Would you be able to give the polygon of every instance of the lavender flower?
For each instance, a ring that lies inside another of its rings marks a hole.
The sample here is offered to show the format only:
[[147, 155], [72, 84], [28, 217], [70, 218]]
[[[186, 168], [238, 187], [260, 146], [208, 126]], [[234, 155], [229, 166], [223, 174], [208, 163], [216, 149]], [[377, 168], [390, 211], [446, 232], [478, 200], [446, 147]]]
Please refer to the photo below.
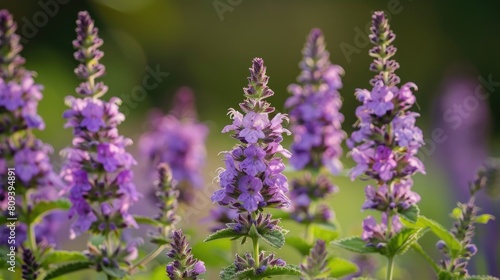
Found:
[[150, 122], [152, 124], [150, 130], [142, 135], [139, 142], [141, 153], [147, 157], [152, 165], [160, 163], [167, 163], [170, 167], [172, 171], [174, 179], [179, 182], [181, 193], [181, 200], [189, 202], [192, 195], [189, 191], [188, 185], [198, 189], [203, 186], [203, 178], [202, 171], [205, 163], [206, 153], [205, 143], [208, 132], [207, 126], [197, 121], [196, 110], [194, 102], [194, 96], [190, 88], [184, 87], [179, 89], [174, 98], [174, 106], [167, 116], [157, 112], [152, 114]]
[[309, 255], [305, 259], [305, 263], [301, 264], [300, 267], [303, 275], [300, 279], [307, 280], [315, 280], [326, 279], [326, 275], [329, 269], [327, 265], [328, 258], [327, 257], [328, 254], [326, 250], [326, 243], [322, 240], [317, 240], [314, 246], [311, 250]]
[[[59, 198], [56, 194], [62, 186], [61, 181], [53, 170], [49, 157], [52, 152], [52, 148], [35, 137], [32, 131], [36, 129], [43, 130], [45, 125], [43, 121], [37, 112], [38, 103], [42, 98], [42, 86], [34, 82], [35, 73], [24, 68], [24, 59], [20, 54], [22, 47], [19, 42], [21, 37], [16, 33], [17, 25], [14, 21], [12, 15], [6, 10], [0, 10], [0, 78], [0, 208], [2, 212], [7, 210], [7, 191], [11, 191], [8, 187], [8, 168], [15, 168], [16, 177], [15, 192], [17, 196], [16, 201], [24, 203], [30, 210], [37, 202], [53, 200]], [[38, 243], [44, 238], [55, 243], [55, 232], [44, 231], [53, 224], [55, 230], [57, 224], [50, 222], [51, 216], [57, 214], [51, 214], [36, 226], [36, 238]], [[26, 240], [27, 226], [23, 221], [19, 220], [16, 227], [16, 243], [11, 245], [18, 247]], [[7, 245], [10, 230], [2, 224], [0, 236], [1, 245]], [[5, 217], [9, 213], [5, 212]]]
[[323, 35], [320, 29], [313, 29], [309, 35], [303, 51], [303, 59], [299, 64], [302, 71], [297, 80], [300, 84], [291, 84], [288, 89], [292, 96], [287, 99], [285, 105], [290, 111], [291, 130], [294, 136], [294, 141], [291, 147], [292, 155], [290, 162], [295, 169], [302, 169], [308, 167], [317, 169], [325, 165], [331, 173], [338, 174], [342, 169], [342, 165], [339, 159], [342, 154], [341, 144], [346, 135], [341, 127], [344, 117], [339, 111], [342, 105], [340, 95], [338, 91], [342, 86], [341, 76], [344, 72], [340, 66], [331, 64], [329, 60], [329, 54], [326, 48]]
[[244, 89], [246, 100], [239, 105], [244, 114], [234, 109], [229, 110], [233, 123], [225, 127], [222, 132], [232, 132], [232, 136], [241, 142], [230, 151], [224, 152], [226, 169], [222, 169], [219, 175], [219, 181], [222, 188], [212, 196], [212, 201], [222, 205], [242, 211], [253, 212], [264, 207], [288, 207], [290, 201], [285, 195], [288, 191], [287, 179], [282, 173], [285, 167], [280, 157], [276, 157], [278, 153], [288, 158], [291, 154], [281, 146], [282, 133], [290, 133], [280, 125], [287, 117], [279, 113], [269, 120], [269, 114], [275, 110], [264, 99], [274, 95], [272, 90], [268, 88], [267, 84], [269, 77], [265, 75], [266, 69], [261, 58], [255, 58], [250, 69], [249, 85]]
[[22, 255], [23, 262], [22, 267], [22, 279], [29, 280], [36, 280], [39, 274], [39, 272], [40, 264], [36, 261], [35, 257], [30, 249], [23, 248]]
[[78, 77], [85, 81], [77, 88], [77, 93], [82, 94], [82, 99], [68, 96], [65, 103], [71, 108], [64, 112], [64, 117], [67, 121], [65, 127], [73, 128], [74, 137], [73, 142], [73, 147], [65, 149], [63, 153], [67, 161], [62, 173], [63, 177], [69, 185], [71, 202], [70, 217], [77, 215], [77, 219], [70, 229], [72, 238], [88, 230], [105, 235], [110, 232], [120, 228], [137, 226], [135, 220], [128, 212], [129, 207], [140, 198], [133, 183], [133, 173], [130, 169], [136, 163], [132, 156], [124, 149], [131, 144], [131, 140], [119, 135], [117, 127], [126, 117], [117, 110], [121, 101], [117, 98], [113, 97], [108, 101], [97, 99], [107, 91], [107, 87], [101, 82], [96, 83], [95, 79], [103, 76], [104, 68], [98, 61], [104, 54], [97, 48], [103, 45], [92, 20], [87, 12], [79, 12], [77, 22], [77, 38], [73, 43], [76, 49], [75, 58], [82, 63], [74, 70]]
[[167, 164], [163, 163], [158, 166], [159, 179], [156, 183], [156, 190], [155, 194], [159, 211], [159, 213], [154, 217], [161, 225], [156, 228], [156, 231], [150, 233], [151, 238], [153, 243], [157, 243], [162, 242], [168, 238], [172, 227], [181, 219], [176, 213], [178, 206], [179, 191], [177, 189], [177, 182], [173, 180], [172, 172]]
[[[356, 109], [357, 122], [356, 129], [346, 143], [351, 150], [350, 154], [357, 165], [349, 172], [352, 179], [363, 174], [377, 181], [378, 186], [367, 186], [366, 191], [367, 199], [362, 209], [374, 209], [382, 211], [382, 224], [377, 224], [374, 218], [370, 216], [363, 223], [363, 239], [369, 244], [381, 249], [389, 237], [395, 234], [401, 227], [398, 216], [393, 214], [407, 210], [421, 199], [417, 194], [411, 191], [412, 181], [411, 176], [418, 172], [425, 173], [423, 164], [416, 156], [418, 150], [423, 144], [422, 130], [415, 126], [416, 119], [419, 115], [409, 110], [416, 101], [411, 89], [418, 88], [412, 83], [407, 83], [399, 87], [400, 78], [394, 73], [399, 67], [398, 63], [392, 59], [397, 49], [392, 45], [396, 35], [391, 30], [383, 12], [375, 12], [372, 18], [370, 41], [375, 45], [368, 53], [375, 58], [369, 70], [379, 73], [370, 82], [373, 87], [371, 91], [364, 89], [357, 89], [355, 94], [358, 100], [363, 104]], [[386, 232], [389, 227], [392, 232]], [[386, 225], [392, 223], [391, 228]]]
[[190, 245], [189, 247], [189, 242], [186, 241], [186, 237], [181, 230], [173, 230], [172, 235], [171, 250], [167, 254], [168, 257], [172, 259], [172, 261], [166, 267], [167, 276], [172, 280], [193, 280], [198, 279], [198, 276], [205, 273], [206, 269], [203, 261], [199, 261], [192, 255]]
[[368, 216], [363, 222], [363, 228], [362, 239], [367, 242], [367, 245], [375, 248], [380, 249], [384, 248], [387, 244], [388, 239], [401, 230], [403, 226], [400, 221], [398, 215], [395, 215], [390, 218], [391, 226], [391, 232], [387, 232], [388, 230], [388, 215], [384, 212], [382, 215], [382, 221], [379, 225], [373, 216]]
[[463, 250], [457, 258], [451, 257], [449, 250], [444, 242], [441, 239], [436, 245], [439, 250], [445, 255], [445, 259], [441, 260], [440, 262], [442, 269], [454, 275], [461, 276], [467, 275], [467, 265], [472, 256], [474, 256], [477, 252], [477, 247], [472, 242], [475, 230], [474, 222], [477, 215], [478, 209], [475, 205], [475, 198], [474, 196], [465, 204], [458, 204], [461, 211], [460, 216], [454, 224], [451, 232], [455, 237], [461, 243]]

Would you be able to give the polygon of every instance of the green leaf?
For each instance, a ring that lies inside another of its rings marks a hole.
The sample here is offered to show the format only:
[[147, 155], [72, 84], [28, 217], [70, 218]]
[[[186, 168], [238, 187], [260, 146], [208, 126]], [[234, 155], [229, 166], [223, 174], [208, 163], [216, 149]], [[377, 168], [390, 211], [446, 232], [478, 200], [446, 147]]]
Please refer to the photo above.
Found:
[[205, 242], [223, 238], [229, 238], [236, 239], [242, 237], [243, 235], [234, 231], [232, 228], [225, 228], [220, 230], [208, 236], [204, 241]]
[[412, 223], [405, 221], [407, 220], [402, 219], [402, 223], [406, 226], [412, 228], [424, 228], [428, 227], [435, 235], [445, 242], [450, 250], [451, 257], [457, 257], [461, 251], [462, 247], [459, 241], [446, 229], [442, 225], [435, 221], [424, 216], [420, 215], [418, 218], [416, 223]]
[[61, 251], [57, 250], [49, 253], [44, 257], [41, 263], [42, 267], [47, 269], [50, 265], [58, 263], [69, 262], [82, 261], [86, 261], [87, 257], [82, 253], [78, 251]]
[[134, 215], [134, 217], [135, 221], [139, 224], [150, 225], [155, 227], [159, 227], [164, 226], [162, 223], [152, 218], [145, 216], [138, 215]]
[[466, 280], [499, 280], [499, 278], [493, 276], [485, 275], [475, 275], [473, 276], [469, 276], [462, 279]]
[[338, 278], [351, 274], [356, 273], [359, 269], [357, 265], [352, 262], [348, 260], [336, 257], [335, 258], [331, 258], [328, 262], [327, 266], [329, 269], [329, 275], [332, 277]]
[[405, 253], [409, 248], [423, 236], [428, 230], [423, 228], [404, 228], [388, 240], [387, 253], [389, 257], [393, 257], [396, 255], [401, 255]]
[[93, 264], [91, 262], [87, 261], [83, 261], [78, 262], [74, 262], [62, 265], [48, 271], [47, 274], [43, 280], [48, 280], [53, 279], [60, 276], [71, 273], [81, 270], [91, 268], [89, 267]]
[[58, 199], [60, 200], [46, 201], [41, 201], [36, 204], [35, 205], [30, 213], [28, 218], [26, 219], [26, 223], [28, 224], [37, 223], [47, 214], [51, 211], [56, 210], [66, 210], [70, 209], [71, 205], [70, 201], [66, 199]]
[[236, 246], [235, 241], [231, 241], [227, 239], [219, 239], [211, 242], [206, 243], [198, 242], [193, 245], [192, 249], [192, 253], [199, 259], [203, 260], [206, 266], [212, 267], [216, 267], [219, 269], [232, 263], [234, 255], [230, 253], [232, 251], [230, 246]]
[[118, 267], [110, 267], [102, 266], [103, 271], [108, 275], [113, 277], [116, 278], [120, 279], [124, 278], [127, 274], [128, 273], [124, 270]]
[[285, 243], [285, 234], [289, 233], [288, 232], [287, 230], [282, 229], [280, 230], [270, 230], [263, 234], [260, 234], [260, 237], [267, 243], [272, 246], [276, 248], [281, 248]]
[[335, 225], [331, 224], [311, 224], [309, 228], [310, 232], [310, 233], [314, 238], [315, 239], [319, 239], [323, 240], [327, 243], [332, 241], [338, 238], [339, 237], [339, 233]]
[[267, 268], [264, 272], [264, 273], [257, 275], [262, 278], [266, 277], [282, 275], [290, 275], [299, 276], [302, 274], [301, 271], [298, 266], [294, 265], [288, 265], [284, 266], [275, 266]]
[[231, 265], [223, 269], [220, 273], [220, 279], [225, 280], [233, 280], [234, 278], [235, 273], [236, 275], [237, 270], [236, 266], [233, 264], [231, 264]]
[[330, 244], [346, 249], [353, 252], [360, 253], [375, 253], [379, 252], [373, 247], [369, 247], [365, 245], [367, 244], [359, 237], [348, 237], [350, 238], [346, 238], [339, 240], [332, 241]]
[[291, 236], [293, 237], [287, 237], [286, 240], [286, 244], [294, 248], [301, 254], [304, 256], [308, 255], [310, 251], [310, 250], [313, 246], [307, 242], [304, 238], [302, 238], [295, 236]]
[[495, 217], [493, 215], [487, 214], [484, 214], [480, 215], [475, 218], [475, 222], [478, 223], [482, 224], [486, 224], [491, 220], [495, 220]]
[[376, 280], [378, 279], [366, 277], [358, 277], [356, 278], [351, 279], [354, 280]]
[[160, 246], [163, 245], [169, 244], [170, 242], [171, 241], [163, 237], [153, 237], [155, 238], [151, 238], [151, 242]]
[[413, 223], [417, 222], [418, 216], [419, 218], [419, 213], [420, 211], [417, 205], [412, 205], [411, 207], [399, 213], [401, 217], [410, 222]]

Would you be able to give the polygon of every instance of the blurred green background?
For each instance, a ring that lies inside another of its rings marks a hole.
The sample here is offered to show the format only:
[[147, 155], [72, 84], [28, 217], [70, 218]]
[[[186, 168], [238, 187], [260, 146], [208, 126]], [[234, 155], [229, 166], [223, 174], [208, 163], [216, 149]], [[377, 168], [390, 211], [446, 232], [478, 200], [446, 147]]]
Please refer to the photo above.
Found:
[[[46, 122], [46, 129], [36, 134], [55, 148], [54, 164], [59, 165], [58, 151], [71, 144], [71, 131], [63, 129], [64, 97], [73, 93], [78, 82], [73, 73], [76, 63], [73, 59], [74, 22], [78, 11], [86, 9], [93, 16], [105, 42], [103, 49], [106, 55], [102, 60], [108, 70], [104, 80], [110, 88], [107, 96], [118, 96], [126, 101], [122, 107], [128, 118], [121, 128], [121, 133], [136, 140], [145, 129], [147, 111], [154, 107], [167, 111], [170, 107], [170, 101], [176, 89], [186, 85], [192, 87], [196, 95], [200, 120], [208, 124], [211, 130], [208, 141], [208, 163], [205, 171], [208, 184], [214, 176], [216, 168], [222, 165], [218, 152], [229, 149], [235, 143], [229, 136], [218, 133], [229, 121], [226, 115], [227, 108], [236, 106], [241, 100], [251, 59], [258, 56], [264, 58], [270, 78], [270, 86], [276, 93], [269, 101], [281, 111], [288, 94], [286, 89], [299, 73], [298, 65], [306, 35], [314, 27], [320, 27], [324, 32], [333, 63], [341, 65], [345, 69], [344, 86], [341, 91], [344, 101], [345, 129], [349, 132], [355, 120], [354, 111], [359, 104], [354, 97], [355, 88], [366, 88], [372, 75], [368, 70], [371, 59], [367, 54], [369, 48], [365, 30], [373, 10], [386, 10], [390, 16], [392, 28], [396, 34], [397, 60], [402, 66], [398, 73], [403, 82], [412, 81], [418, 85], [417, 97], [421, 116], [418, 124], [427, 134], [432, 127], [431, 112], [445, 76], [455, 68], [465, 65], [484, 77], [491, 75], [493, 81], [500, 80], [500, 1], [432, 1], [428, 0], [326, 1], [281, 1], [220, 0], [211, 1], [131, 0], [96, 0], [92, 1], [70, 0], [11, 1], [1, 0], [0, 7], [9, 9], [17, 19], [25, 48], [22, 55], [27, 59], [26, 67], [38, 73], [37, 81], [45, 86], [44, 98], [40, 104], [40, 113]], [[445, 176], [433, 157], [425, 157], [428, 175], [415, 177], [415, 190], [422, 195], [421, 209], [424, 214], [450, 225], [447, 215], [455, 203]], [[367, 215], [359, 210], [363, 202], [363, 181], [352, 182], [346, 178], [335, 178], [341, 192], [331, 201], [345, 234], [360, 234], [360, 221]], [[412, 252], [401, 259], [403, 269], [401, 279], [430, 279], [429, 268]], [[500, 96], [495, 90], [488, 99], [493, 119], [489, 150], [491, 155], [498, 155], [500, 127], [495, 125], [500, 119], [500, 114], [494, 109], [500, 105]], [[170, 73], [143, 97], [134, 93], [148, 74], [146, 67]], [[287, 248], [281, 251], [292, 261], [297, 261], [299, 256]], [[204, 229], [192, 237], [195, 242], [203, 239], [208, 231]], [[138, 184], [143, 190], [150, 185], [139, 176]], [[71, 249], [82, 249], [81, 243], [66, 243]], [[425, 241], [431, 249], [436, 240], [429, 236]], [[195, 217], [202, 218], [207, 211], [196, 211]], [[345, 159], [347, 167], [353, 166], [349, 159]], [[203, 203], [203, 210], [212, 206], [208, 203]], [[134, 145], [131, 149], [135, 153], [138, 148]]]

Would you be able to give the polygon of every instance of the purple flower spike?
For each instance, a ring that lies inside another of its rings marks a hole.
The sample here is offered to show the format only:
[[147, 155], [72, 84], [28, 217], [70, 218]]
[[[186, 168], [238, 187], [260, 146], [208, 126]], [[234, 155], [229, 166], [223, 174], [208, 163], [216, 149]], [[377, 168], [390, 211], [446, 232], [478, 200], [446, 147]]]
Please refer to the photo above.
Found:
[[[34, 82], [35, 73], [24, 68], [25, 59], [21, 56], [22, 46], [20, 42], [20, 36], [16, 33], [17, 25], [12, 16], [7, 10], [0, 10], [0, 140], [0, 211], [7, 211], [8, 199], [7, 195], [9, 178], [9, 168], [14, 168], [17, 180], [15, 185], [16, 199], [20, 201], [29, 190], [30, 194], [28, 201], [22, 201], [28, 209], [32, 209], [34, 205], [42, 201], [54, 200], [58, 198], [57, 192], [62, 188], [62, 183], [54, 171], [49, 156], [52, 152], [52, 148], [35, 137], [33, 133], [35, 129], [43, 130], [45, 125], [42, 119], [37, 112], [38, 103], [42, 98], [43, 86]], [[41, 223], [37, 224], [36, 231], [37, 242], [41, 242], [43, 238], [54, 244], [58, 226], [50, 221], [55, 213], [45, 217]], [[26, 238], [26, 224], [20, 219], [17, 224], [16, 244], [11, 244], [19, 247]], [[3, 224], [0, 229], [0, 244], [8, 246], [9, 229]], [[5, 217], [8, 213], [2, 213]]]
[[327, 167], [332, 174], [339, 174], [343, 167], [339, 159], [342, 155], [341, 143], [346, 137], [345, 132], [340, 128], [345, 117], [339, 112], [343, 102], [338, 91], [342, 86], [341, 76], [344, 72], [340, 66], [331, 64], [322, 33], [320, 29], [313, 29], [309, 35], [303, 51], [303, 59], [299, 65], [302, 71], [297, 80], [300, 84], [292, 84], [287, 88], [292, 95], [287, 100], [284, 106], [290, 110], [291, 130], [295, 138], [291, 147], [293, 155], [289, 161], [295, 169]]
[[206, 150], [205, 143], [208, 132], [208, 127], [197, 120], [194, 96], [190, 88], [184, 87], [177, 92], [174, 98], [174, 105], [171, 111], [166, 116], [158, 112], [152, 112], [150, 122], [152, 125], [149, 130], [140, 137], [139, 144], [139, 148], [144, 156], [147, 157], [151, 165], [155, 166], [159, 163], [165, 163], [169, 165], [172, 171], [174, 179], [179, 182], [180, 196], [180, 201], [191, 202], [193, 197], [192, 188], [201, 189], [204, 183], [202, 171], [206, 160]]
[[239, 105], [243, 113], [233, 109], [229, 110], [233, 123], [225, 127], [222, 132], [231, 132], [233, 137], [239, 140], [240, 144], [236, 146], [230, 151], [224, 152], [226, 169], [221, 169], [218, 177], [221, 188], [212, 195], [212, 201], [239, 211], [253, 212], [265, 207], [275, 207], [280, 208], [289, 206], [290, 201], [286, 196], [288, 189], [287, 179], [282, 173], [285, 167], [277, 153], [287, 157], [290, 153], [281, 146], [282, 134], [289, 133], [282, 125], [283, 121], [287, 120], [286, 116], [278, 113], [271, 120], [268, 115], [275, 110], [264, 99], [274, 94], [267, 84], [269, 78], [266, 74], [266, 69], [261, 58], [255, 58], [250, 69], [249, 85], [244, 90], [246, 100]]
[[74, 54], [74, 58], [81, 63], [75, 70], [75, 74], [84, 81], [76, 88], [76, 92], [83, 95], [97, 95], [102, 96], [107, 92], [108, 88], [102, 82], [94, 83], [94, 80], [103, 76], [105, 72], [105, 66], [98, 61], [105, 55], [102, 51], [97, 49], [103, 45], [103, 40], [98, 35], [98, 29], [94, 26], [94, 22], [86, 10], [78, 14], [76, 33], [77, 33], [77, 38], [73, 41], [73, 45], [77, 50]]
[[[398, 214], [410, 209], [420, 200], [420, 196], [411, 190], [413, 183], [412, 176], [416, 173], [425, 173], [423, 164], [416, 156], [420, 147], [424, 144], [422, 132], [416, 125], [416, 119], [419, 115], [409, 110], [417, 100], [412, 91], [417, 89], [415, 84], [409, 82], [399, 87], [400, 78], [394, 73], [400, 66], [395, 60], [391, 59], [396, 54], [396, 49], [392, 44], [396, 36], [390, 29], [388, 22], [383, 12], [375, 12], [372, 18], [370, 40], [375, 46], [369, 51], [369, 55], [375, 58], [369, 69], [377, 74], [370, 82], [373, 90], [357, 89], [355, 93], [356, 98], [363, 103], [356, 109], [356, 115], [358, 119], [355, 130], [347, 141], [347, 145], [351, 150], [350, 154], [357, 165], [349, 172], [352, 179], [364, 175], [377, 181], [377, 186], [368, 186], [365, 191], [366, 199], [362, 209], [374, 209], [382, 212], [382, 223], [378, 225], [373, 217], [366, 218], [363, 224], [363, 238], [368, 245], [372, 245], [379, 249], [383, 249], [388, 239], [402, 228]], [[391, 232], [386, 231], [391, 227]]]
[[315, 244], [313, 248], [310, 250], [310, 254], [306, 257], [304, 262], [300, 266], [301, 271], [309, 277], [305, 278], [301, 279], [320, 279], [319, 276], [324, 275], [330, 270], [327, 266], [328, 259], [327, 256], [328, 254], [326, 248], [326, 244], [324, 240], [318, 239]]
[[104, 73], [104, 67], [98, 61], [104, 54], [97, 48], [103, 45], [92, 20], [87, 12], [79, 12], [77, 22], [77, 39], [72, 43], [76, 49], [75, 58], [82, 63], [74, 72], [85, 81], [77, 88], [77, 92], [86, 96], [79, 98], [68, 96], [65, 103], [70, 107], [63, 115], [67, 122], [65, 127], [73, 128], [74, 139], [72, 147], [66, 149], [61, 153], [67, 158], [62, 173], [63, 178], [67, 181], [72, 205], [69, 216], [77, 215], [77, 219], [70, 229], [72, 237], [89, 230], [96, 233], [106, 234], [119, 228], [138, 226], [133, 217], [128, 212], [129, 207], [138, 200], [139, 196], [133, 183], [133, 172], [129, 169], [137, 163], [132, 156], [126, 151], [126, 147], [132, 144], [131, 140], [119, 135], [117, 127], [125, 118], [119, 111], [120, 99], [113, 97], [108, 101], [97, 99], [107, 91], [107, 87], [101, 82], [96, 83], [95, 79], [101, 77]]
[[192, 255], [191, 250], [189, 243], [186, 239], [186, 237], [181, 230], [173, 230], [172, 235], [171, 250], [167, 254], [168, 257], [172, 259], [172, 261], [166, 267], [167, 276], [172, 280], [180, 280], [187, 279], [194, 280], [198, 279], [198, 276], [205, 273], [206, 269], [203, 261], [198, 260]]

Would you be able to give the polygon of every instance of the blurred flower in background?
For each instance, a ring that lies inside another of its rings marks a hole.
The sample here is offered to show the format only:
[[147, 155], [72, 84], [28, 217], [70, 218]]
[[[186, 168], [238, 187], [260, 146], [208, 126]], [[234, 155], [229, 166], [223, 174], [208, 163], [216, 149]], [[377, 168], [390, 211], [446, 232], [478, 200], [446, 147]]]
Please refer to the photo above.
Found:
[[[442, 82], [442, 93], [436, 101], [434, 114], [433, 133], [438, 132], [444, 136], [434, 140], [437, 161], [444, 171], [449, 183], [449, 192], [455, 196], [451, 201], [467, 201], [469, 197], [469, 182], [473, 181], [479, 168], [487, 162], [490, 153], [489, 146], [489, 140], [491, 128], [491, 114], [488, 101], [485, 97], [485, 89], [477, 78], [478, 74], [473, 71], [458, 67], [453, 74], [449, 74]], [[477, 229], [477, 243], [480, 251], [484, 252], [489, 275], [499, 275], [500, 271], [499, 265], [500, 243], [500, 223], [492, 222]], [[487, 196], [486, 192], [478, 192], [476, 204], [485, 212], [500, 218], [500, 204], [492, 198]], [[470, 264], [470, 271], [474, 273], [477, 269], [477, 261]]]
[[[193, 92], [190, 88], [182, 87], [177, 92], [173, 101], [173, 106], [169, 113], [165, 115], [154, 109], [150, 114], [149, 123], [150, 129], [140, 137], [139, 144], [139, 148], [142, 155], [148, 159], [150, 167], [153, 167], [160, 163], [167, 163], [170, 167], [172, 171], [173, 177], [179, 184], [180, 196], [180, 200], [188, 203], [192, 201], [193, 197], [193, 189], [199, 189], [203, 187], [203, 170], [206, 158], [206, 150], [205, 143], [208, 132], [208, 127], [198, 121]], [[156, 169], [150, 168], [151, 171]]]

